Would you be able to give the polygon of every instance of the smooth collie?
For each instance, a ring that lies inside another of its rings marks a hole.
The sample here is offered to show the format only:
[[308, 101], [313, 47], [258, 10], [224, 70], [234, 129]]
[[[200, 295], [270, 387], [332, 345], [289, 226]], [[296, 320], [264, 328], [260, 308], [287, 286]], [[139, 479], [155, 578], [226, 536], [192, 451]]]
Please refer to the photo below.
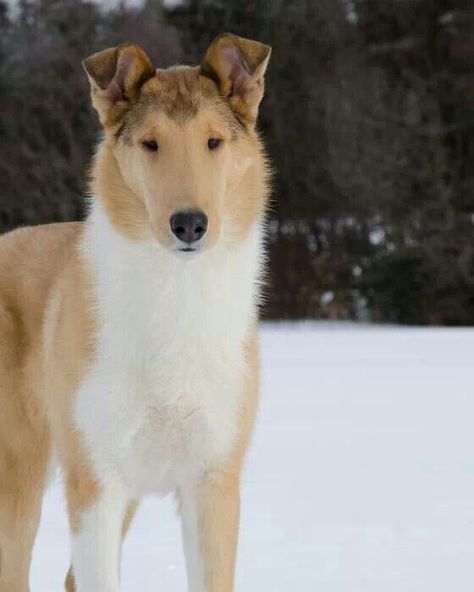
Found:
[[90, 214], [84, 223], [57, 224], [18, 230], [0, 238], [0, 592], [27, 592], [31, 554], [52, 456], [58, 457], [64, 477], [71, 533], [72, 563], [65, 585], [69, 592], [119, 592], [120, 546], [142, 495], [175, 493], [181, 518], [190, 592], [229, 592], [233, 591], [239, 515], [239, 486], [242, 463], [254, 423], [258, 394], [258, 353], [256, 330], [262, 255], [262, 227], [268, 193], [269, 175], [264, 151], [255, 127], [270, 51], [269, 46], [225, 33], [212, 42], [200, 66], [156, 69], [140, 47], [128, 44], [96, 53], [83, 62], [91, 87], [92, 101], [105, 131], [92, 170]]

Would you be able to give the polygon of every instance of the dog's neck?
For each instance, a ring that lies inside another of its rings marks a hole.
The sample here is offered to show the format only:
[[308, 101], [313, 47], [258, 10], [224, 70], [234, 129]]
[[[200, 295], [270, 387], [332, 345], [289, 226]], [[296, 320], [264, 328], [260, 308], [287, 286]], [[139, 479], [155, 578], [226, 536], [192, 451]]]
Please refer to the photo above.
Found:
[[167, 337], [181, 333], [180, 343], [186, 342], [186, 335], [197, 335], [200, 331], [204, 340], [214, 337], [225, 337], [229, 340], [241, 343], [255, 322], [257, 317], [262, 256], [262, 223], [256, 223], [244, 240], [231, 246], [220, 243], [208, 251], [198, 254], [187, 260], [181, 259], [152, 240], [134, 241], [123, 235], [115, 226], [104, 209], [101, 199], [96, 199], [93, 204], [84, 235], [82, 249], [96, 279], [98, 308], [103, 324], [110, 326], [116, 322], [121, 322], [132, 327], [132, 332], [140, 327], [145, 331], [154, 324], [159, 333]]

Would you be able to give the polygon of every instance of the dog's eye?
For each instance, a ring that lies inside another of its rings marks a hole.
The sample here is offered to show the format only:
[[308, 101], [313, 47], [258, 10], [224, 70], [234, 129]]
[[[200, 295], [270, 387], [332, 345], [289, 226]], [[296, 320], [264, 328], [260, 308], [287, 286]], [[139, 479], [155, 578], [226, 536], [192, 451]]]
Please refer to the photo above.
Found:
[[209, 150], [213, 150], [217, 149], [220, 145], [222, 141], [221, 139], [217, 138], [210, 138], [208, 141], [208, 146]]
[[148, 151], [153, 152], [157, 152], [158, 150], [158, 145], [157, 141], [153, 140], [144, 140], [142, 143], [142, 144]]

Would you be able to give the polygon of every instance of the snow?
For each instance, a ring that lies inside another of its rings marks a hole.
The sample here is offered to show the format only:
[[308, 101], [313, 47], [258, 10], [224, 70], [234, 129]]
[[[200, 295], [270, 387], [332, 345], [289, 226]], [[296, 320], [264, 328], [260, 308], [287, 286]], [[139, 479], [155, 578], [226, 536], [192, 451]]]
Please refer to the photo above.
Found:
[[[267, 324], [262, 331], [263, 361], [263, 399], [257, 430], [245, 472], [237, 592], [348, 592], [421, 592], [470, 591], [474, 589], [474, 457], [473, 426], [474, 410], [473, 329], [410, 329], [315, 324]], [[181, 591], [186, 588], [178, 522], [172, 500], [145, 500], [124, 546], [123, 587], [124, 592]], [[68, 561], [68, 539], [61, 488], [55, 483], [45, 498], [43, 517], [32, 564], [32, 592], [60, 592]]]

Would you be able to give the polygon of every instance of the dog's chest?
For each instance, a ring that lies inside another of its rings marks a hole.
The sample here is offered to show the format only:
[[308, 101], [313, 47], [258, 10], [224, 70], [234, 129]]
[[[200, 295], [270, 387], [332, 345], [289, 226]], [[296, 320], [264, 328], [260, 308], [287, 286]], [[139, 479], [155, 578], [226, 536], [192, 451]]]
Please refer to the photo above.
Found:
[[113, 362], [114, 355], [98, 364], [93, 372], [93, 384], [82, 395], [82, 407], [92, 409], [94, 414], [87, 419], [87, 436], [98, 470], [102, 473], [113, 472], [119, 475], [130, 489], [137, 495], [154, 492], [165, 493], [191, 480], [231, 454], [237, 430], [243, 380], [243, 359], [239, 352], [207, 347], [197, 343], [193, 346], [183, 347], [180, 352], [162, 352], [162, 356], [143, 356], [141, 363], [123, 363]]
[[[84, 436], [96, 470], [101, 477], [111, 472], [119, 475], [134, 494], [165, 493], [197, 477], [230, 455], [238, 432], [246, 368], [244, 352], [245, 341], [254, 318], [254, 290], [255, 268], [248, 253], [234, 261], [230, 257], [224, 264], [214, 256], [188, 266], [165, 260], [157, 261], [146, 253], [139, 253], [136, 263], [124, 260], [131, 252], [125, 252], [122, 258], [123, 266], [116, 266], [114, 261], [99, 261], [97, 295], [101, 322], [95, 359], [81, 386], [76, 400], [75, 419]], [[252, 247], [253, 261], [257, 257]]]

